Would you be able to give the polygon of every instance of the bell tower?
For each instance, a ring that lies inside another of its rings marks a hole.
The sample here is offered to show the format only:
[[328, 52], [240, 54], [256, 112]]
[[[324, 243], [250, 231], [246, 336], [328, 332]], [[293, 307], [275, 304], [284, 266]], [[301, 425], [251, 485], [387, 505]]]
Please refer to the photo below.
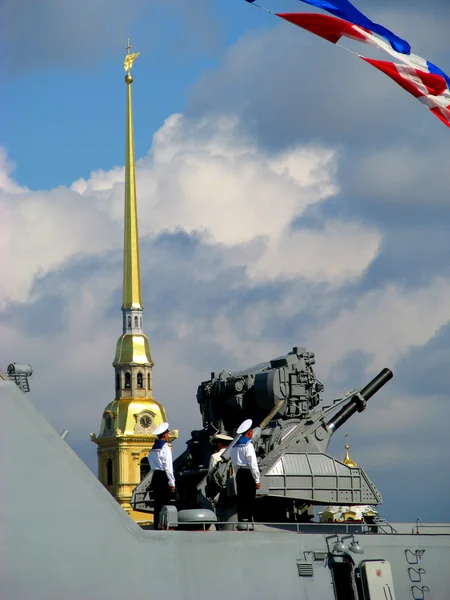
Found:
[[[124, 64], [127, 93], [126, 127], [125, 195], [122, 324], [123, 333], [118, 340], [113, 365], [115, 373], [115, 399], [107, 405], [103, 413], [99, 435], [91, 434], [91, 440], [98, 445], [98, 478], [130, 516], [137, 522], [148, 522], [148, 514], [133, 511], [130, 504], [132, 491], [148, 472], [149, 468], [147, 456], [156, 438], [153, 434], [154, 429], [167, 419], [164, 407], [152, 397], [152, 369], [154, 365], [148, 339], [143, 330], [143, 307], [141, 289], [136, 189], [132, 105], [132, 81], [131, 68], [139, 53], [132, 54], [129, 39]], [[178, 431], [174, 429], [169, 438], [170, 442], [177, 437]]]

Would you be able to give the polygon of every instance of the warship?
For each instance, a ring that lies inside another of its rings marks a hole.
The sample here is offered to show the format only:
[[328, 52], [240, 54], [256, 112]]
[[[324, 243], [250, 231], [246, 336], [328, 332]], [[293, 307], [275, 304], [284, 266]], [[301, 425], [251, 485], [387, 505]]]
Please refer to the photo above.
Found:
[[[65, 441], [66, 431], [60, 436], [27, 398], [31, 366], [12, 362], [5, 373], [0, 373], [0, 400], [5, 428], [2, 437], [2, 507], [1, 600], [114, 600], [144, 597], [195, 600], [225, 599], [260, 600], [279, 598], [289, 600], [450, 600], [450, 524], [389, 523], [379, 515], [382, 496], [365, 471], [347, 456], [343, 461], [326, 454], [332, 435], [357, 413], [370, 410], [369, 400], [394, 376], [386, 367], [364, 387], [353, 389], [325, 405], [321, 397], [324, 387], [315, 374], [315, 354], [298, 345], [285, 354], [241, 371], [223, 371], [200, 383], [196, 394], [202, 425], [192, 433], [185, 450], [174, 462], [177, 484], [177, 502], [163, 508], [158, 530], [135, 522]], [[220, 432], [233, 438], [240, 423], [250, 417], [255, 425], [254, 443], [261, 473], [254, 523], [239, 524], [235, 508], [235, 485], [228, 448], [214, 468], [209, 469], [213, 437]], [[132, 343], [135, 335], [142, 341], [142, 306], [131, 302], [124, 310], [124, 332], [119, 344]], [[145, 516], [152, 513], [151, 472], [136, 485], [131, 498], [131, 506]], [[128, 138], [132, 157], [131, 91], [131, 55], [125, 60], [129, 100]], [[126, 310], [138, 318], [137, 334], [127, 322]], [[134, 203], [135, 241], [137, 255], [137, 217]], [[221, 497], [226, 505], [219, 515], [218, 501]], [[102, 425], [102, 436], [114, 435]], [[118, 377], [116, 392], [122, 394]], [[138, 258], [133, 267], [138, 274]]]
[[[200, 385], [197, 396], [205, 427], [193, 433], [186, 450], [175, 462], [180, 502], [164, 508], [161, 515], [162, 529], [150, 530], [135, 523], [66, 443], [65, 432], [60, 436], [26, 398], [31, 367], [12, 363], [5, 374], [0, 372], [0, 397], [5, 423], [16, 423], [21, 432], [19, 443], [8, 440], [9, 427], [3, 437], [5, 448], [14, 448], [8, 455], [2, 450], [2, 600], [93, 600], [143, 596], [206, 600], [212, 598], [323, 600], [447, 600], [450, 596], [450, 524], [389, 523], [367, 507], [381, 504], [382, 496], [365, 472], [351, 461], [340, 461], [325, 453], [331, 436], [393, 376], [389, 369], [384, 369], [364, 388], [352, 391], [322, 408], [319, 395], [323, 385], [314, 377], [312, 353], [296, 347], [290, 353], [246, 371], [221, 373]], [[225, 522], [219, 523], [214, 510], [214, 497], [222, 490], [232, 489], [228, 452], [214, 470], [205, 469], [212, 451], [210, 434], [219, 430], [232, 432], [243, 413], [257, 419], [265, 413], [254, 440], [262, 475], [255, 522], [241, 529], [232, 509]], [[132, 502], [138, 510], [151, 511], [150, 474], [136, 487]], [[313, 508], [322, 505], [326, 519], [315, 523]]]

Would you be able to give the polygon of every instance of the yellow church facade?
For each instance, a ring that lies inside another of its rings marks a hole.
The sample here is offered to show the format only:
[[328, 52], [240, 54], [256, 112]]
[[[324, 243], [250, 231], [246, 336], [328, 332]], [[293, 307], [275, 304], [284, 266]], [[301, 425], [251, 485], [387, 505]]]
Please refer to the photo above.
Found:
[[[122, 322], [123, 333], [118, 340], [113, 365], [115, 373], [115, 399], [107, 405], [103, 412], [99, 434], [91, 434], [91, 438], [98, 448], [98, 478], [124, 509], [135, 521], [143, 524], [150, 521], [148, 514], [133, 511], [130, 502], [133, 490], [149, 471], [148, 454], [157, 438], [153, 434], [154, 429], [167, 419], [164, 407], [152, 397], [152, 371], [154, 364], [148, 339], [143, 330], [143, 307], [141, 289], [137, 208], [132, 107], [132, 81], [131, 68], [138, 54], [130, 54], [130, 43], [124, 63], [127, 92], [126, 127], [125, 202]], [[177, 430], [170, 433], [169, 442], [173, 441], [179, 434]]]

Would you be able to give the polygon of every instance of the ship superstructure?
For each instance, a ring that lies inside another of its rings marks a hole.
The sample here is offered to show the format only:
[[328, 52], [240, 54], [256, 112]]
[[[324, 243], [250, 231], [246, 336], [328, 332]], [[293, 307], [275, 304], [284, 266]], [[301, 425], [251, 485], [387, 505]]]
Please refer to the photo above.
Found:
[[79, 458], [33, 406], [13, 381], [3, 381], [0, 374], [0, 402], [6, 423], [20, 423], [21, 441], [18, 445], [15, 428], [6, 428], [1, 443], [14, 452], [2, 453], [2, 552], [0, 570], [2, 600], [81, 600], [119, 600], [141, 596], [191, 600], [227, 600], [231, 597], [243, 600], [401, 600], [447, 600], [450, 587], [450, 525], [413, 523], [393, 524], [379, 528], [376, 534], [363, 525], [317, 523], [311, 524], [256, 524], [255, 531], [214, 531], [214, 525], [198, 522], [196, 531], [183, 531], [174, 526], [165, 531], [144, 530], [131, 519]]

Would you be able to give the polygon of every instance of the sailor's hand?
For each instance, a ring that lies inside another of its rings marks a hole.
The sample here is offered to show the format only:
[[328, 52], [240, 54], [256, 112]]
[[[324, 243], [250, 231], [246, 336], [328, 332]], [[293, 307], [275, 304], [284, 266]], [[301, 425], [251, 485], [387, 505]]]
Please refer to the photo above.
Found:
[[256, 483], [256, 489], [260, 489], [261, 485], [260, 487], [260, 483]]
[[170, 490], [173, 494], [175, 491], [175, 486], [170, 486]]

